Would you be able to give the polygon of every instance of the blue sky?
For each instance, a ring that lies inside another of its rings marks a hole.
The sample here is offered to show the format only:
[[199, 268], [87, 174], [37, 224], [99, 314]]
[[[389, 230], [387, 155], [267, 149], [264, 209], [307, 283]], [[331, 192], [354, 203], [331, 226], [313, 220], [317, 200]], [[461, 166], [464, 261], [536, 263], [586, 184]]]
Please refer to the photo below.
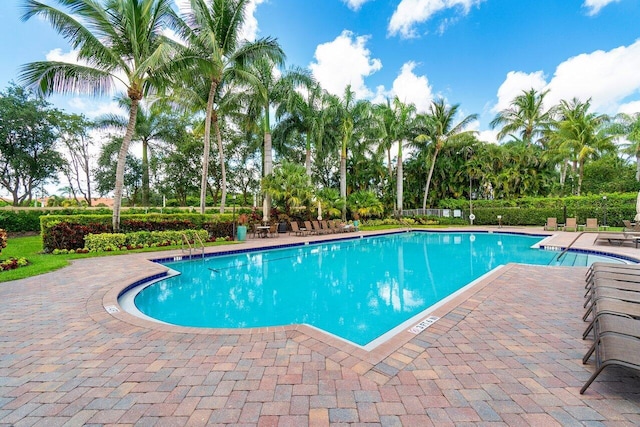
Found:
[[[549, 89], [548, 103], [575, 97], [585, 100], [591, 97], [594, 108], [601, 113], [640, 112], [640, 13], [640, 0], [252, 0], [248, 8], [246, 33], [249, 38], [271, 36], [279, 40], [287, 54], [287, 64], [311, 68], [317, 79], [331, 92], [342, 93], [345, 85], [350, 83], [360, 97], [378, 101], [397, 95], [406, 102], [413, 102], [423, 111], [434, 97], [443, 97], [451, 104], [458, 103], [465, 114], [478, 113], [481, 119], [474, 126], [485, 140], [492, 140], [494, 133], [489, 130], [489, 121], [517, 94], [532, 87], [540, 90]], [[67, 43], [51, 30], [48, 24], [35, 18], [25, 23], [20, 20], [19, 0], [3, 0], [0, 4], [0, 38], [3, 42], [0, 70], [0, 87], [5, 88], [10, 80], [16, 80], [18, 67], [23, 63], [50, 58], [74, 58]], [[54, 96], [50, 99], [57, 107], [74, 112], [82, 112], [91, 117], [113, 109], [114, 105], [109, 97], [98, 99]]]

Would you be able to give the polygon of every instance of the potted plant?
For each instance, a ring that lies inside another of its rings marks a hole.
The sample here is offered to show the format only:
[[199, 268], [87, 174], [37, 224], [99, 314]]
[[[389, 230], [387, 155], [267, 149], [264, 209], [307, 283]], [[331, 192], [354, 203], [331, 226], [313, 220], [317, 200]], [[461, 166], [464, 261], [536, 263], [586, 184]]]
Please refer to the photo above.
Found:
[[246, 240], [247, 228], [246, 224], [248, 220], [248, 219], [247, 215], [243, 213], [238, 216], [237, 236], [237, 240], [240, 241], [244, 241]]

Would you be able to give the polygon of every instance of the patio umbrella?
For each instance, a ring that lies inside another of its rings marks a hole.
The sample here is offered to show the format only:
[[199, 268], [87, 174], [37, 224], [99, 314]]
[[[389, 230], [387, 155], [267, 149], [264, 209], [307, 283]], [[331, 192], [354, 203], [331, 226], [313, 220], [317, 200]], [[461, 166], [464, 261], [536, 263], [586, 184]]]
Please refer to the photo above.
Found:
[[636, 214], [634, 219], [636, 222], [640, 221], [640, 192], [639, 192], [637, 197], [636, 208]]

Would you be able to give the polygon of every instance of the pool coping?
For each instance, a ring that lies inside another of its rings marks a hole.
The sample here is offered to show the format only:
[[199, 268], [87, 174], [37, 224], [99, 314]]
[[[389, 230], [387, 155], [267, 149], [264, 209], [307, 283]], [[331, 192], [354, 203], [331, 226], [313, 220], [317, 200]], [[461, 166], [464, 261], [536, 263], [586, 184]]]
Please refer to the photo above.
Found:
[[[118, 301], [120, 295], [132, 288], [148, 281], [166, 276], [170, 269], [159, 263], [173, 261], [177, 258], [186, 259], [184, 255], [176, 250], [174, 255], [160, 258], [152, 257], [156, 253], [147, 253], [139, 260], [150, 265], [151, 274], [143, 273], [135, 275], [128, 284], [112, 284], [102, 296], [96, 295], [94, 301], [89, 303], [89, 312], [95, 319], [107, 316], [135, 326], [163, 333], [177, 333], [218, 336], [223, 335], [256, 335], [284, 333], [288, 338], [311, 348], [321, 345], [329, 346], [336, 353], [343, 353], [344, 357], [340, 363], [364, 375], [371, 373], [376, 381], [384, 383], [386, 376], [371, 370], [417, 336], [406, 327], [372, 349], [368, 349], [309, 325], [302, 324], [255, 328], [202, 328], [178, 326], [140, 318], [123, 310]], [[209, 247], [206, 256], [221, 256], [230, 254], [325, 243], [353, 239], [404, 233], [411, 231], [428, 232], [494, 233], [526, 235], [553, 238], [557, 233], [542, 233], [538, 230], [470, 229], [447, 228], [434, 230], [409, 229], [368, 232], [360, 232], [355, 236], [333, 237], [322, 239], [306, 240], [289, 244], [262, 245], [235, 250], [220, 249], [225, 247]], [[427, 308], [417, 316], [426, 319], [432, 315], [439, 318], [433, 325], [446, 327], [446, 316], [461, 306], [471, 309], [481, 301], [472, 298], [498, 278], [507, 273], [517, 264], [513, 263], [496, 268], [468, 285], [443, 304], [439, 304], [431, 311]], [[602, 251], [576, 247], [572, 251], [612, 256], [638, 262], [638, 257], [607, 251]], [[547, 245], [553, 247], [566, 248], [555, 245]]]

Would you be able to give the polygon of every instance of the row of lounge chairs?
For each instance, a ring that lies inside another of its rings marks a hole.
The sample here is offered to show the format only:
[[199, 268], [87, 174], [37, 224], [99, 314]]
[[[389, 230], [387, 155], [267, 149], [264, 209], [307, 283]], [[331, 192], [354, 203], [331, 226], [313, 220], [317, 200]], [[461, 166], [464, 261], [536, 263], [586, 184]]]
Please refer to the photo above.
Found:
[[297, 236], [318, 235], [337, 233], [358, 231], [358, 224], [343, 224], [338, 221], [328, 221], [324, 220], [320, 221], [315, 220], [313, 221], [304, 221], [304, 227], [301, 227], [298, 223], [294, 221], [290, 223], [290, 234], [292, 233]]
[[594, 342], [583, 358], [583, 363], [587, 363], [593, 354], [595, 357], [595, 371], [579, 392], [583, 394], [605, 367], [615, 365], [633, 369], [640, 371], [640, 265], [631, 265], [596, 262], [591, 266], [586, 275], [585, 312], [583, 319], [589, 323], [583, 334], [584, 340], [592, 334]]
[[544, 229], [548, 231], [556, 231], [560, 229], [564, 231], [577, 231], [580, 227], [585, 231], [599, 231], [599, 226], [597, 218], [586, 218], [586, 224], [582, 225], [577, 225], [577, 218], [573, 217], [567, 218], [565, 224], [561, 224], [557, 222], [557, 218], [553, 217], [549, 217], [545, 224]]

